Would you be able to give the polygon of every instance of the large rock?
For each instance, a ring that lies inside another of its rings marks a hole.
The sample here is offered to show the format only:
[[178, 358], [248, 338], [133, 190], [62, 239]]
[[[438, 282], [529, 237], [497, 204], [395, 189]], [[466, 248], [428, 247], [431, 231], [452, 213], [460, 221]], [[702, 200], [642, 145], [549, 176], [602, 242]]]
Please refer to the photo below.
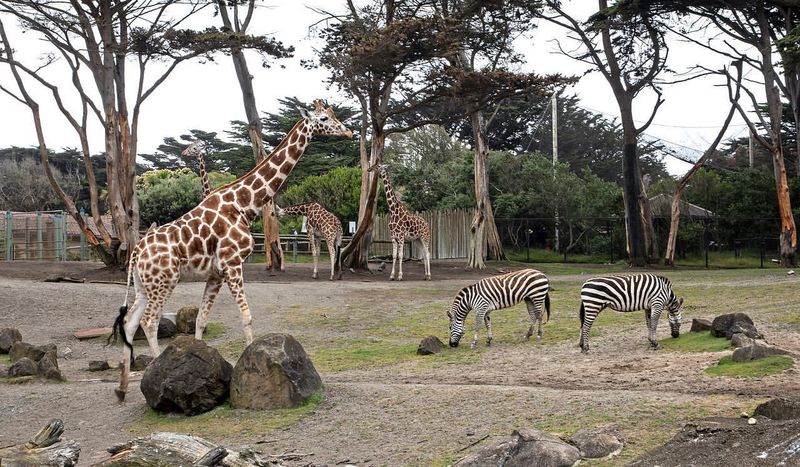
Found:
[[734, 333], [731, 338], [731, 345], [737, 348], [751, 346], [755, 341], [755, 340], [747, 336], [743, 333]]
[[21, 333], [17, 329], [11, 328], [4, 328], [0, 330], [0, 354], [8, 354], [13, 344], [22, 340]]
[[711, 330], [712, 326], [712, 322], [707, 319], [698, 318], [694, 318], [691, 325], [690, 332], [703, 332]]
[[569, 441], [578, 448], [582, 457], [596, 459], [616, 455], [622, 450], [623, 444], [617, 437], [609, 433], [586, 429], [581, 429], [572, 436]]
[[572, 467], [580, 461], [581, 457], [578, 449], [555, 436], [535, 429], [522, 429], [513, 431], [511, 438], [485, 447], [455, 463], [453, 467], [494, 467], [500, 465], [507, 467]]
[[96, 372], [103, 371], [110, 369], [110, 366], [107, 360], [93, 360], [88, 363], [88, 371], [92, 372]]
[[[170, 338], [175, 336], [177, 332], [176, 324], [171, 321], [167, 319], [161, 319], [158, 327], [157, 338]], [[143, 329], [139, 327], [136, 332], [134, 336], [134, 340], [142, 340], [146, 339]]]
[[9, 356], [12, 363], [24, 357], [28, 358], [37, 363], [46, 353], [51, 351], [57, 353], [57, 348], [55, 344], [48, 344], [37, 346], [28, 343], [20, 342], [15, 342], [11, 347], [9, 351]]
[[176, 325], [178, 333], [189, 334], [194, 334], [196, 329], [196, 321], [199, 310], [197, 306], [192, 305], [188, 305], [179, 309], [176, 315]]
[[57, 355], [55, 351], [47, 351], [37, 363], [37, 374], [42, 377], [49, 379], [60, 381], [64, 379], [62, 374], [58, 368]]
[[417, 354], [422, 355], [429, 355], [438, 353], [445, 348], [444, 343], [437, 337], [432, 335], [423, 339], [420, 343], [417, 350]]
[[729, 339], [736, 333], [742, 333], [751, 338], [761, 338], [753, 322], [749, 316], [743, 313], [732, 313], [718, 316], [712, 321], [711, 334], [715, 337], [725, 337]]
[[235, 366], [231, 380], [230, 397], [231, 406], [235, 408], [264, 409], [293, 407], [301, 404], [321, 388], [322, 383], [320, 377], [303, 348], [291, 335], [272, 333], [254, 340], [244, 351]]
[[505, 465], [506, 460], [510, 458], [512, 453], [517, 451], [519, 444], [519, 438], [515, 437], [510, 439], [507, 438], [502, 441], [496, 442], [485, 446], [455, 463], [453, 467], [493, 467], [501, 465]]
[[33, 361], [26, 357], [22, 357], [16, 361], [9, 367], [8, 372], [8, 377], [35, 376], [37, 373], [37, 364]]
[[210, 347], [204, 342], [189, 336], [178, 336], [145, 370], [140, 386], [149, 406], [162, 412], [180, 412], [190, 416], [205, 412], [220, 404], [227, 398], [233, 368], [214, 348]]
[[760, 415], [773, 420], [789, 420], [800, 419], [800, 400], [792, 400], [780, 398], [775, 398], [759, 405], [755, 410], [753, 415]]
[[786, 355], [786, 351], [777, 347], [760, 342], [754, 341], [751, 345], [735, 349], [732, 356], [732, 360], [738, 362], [753, 360], [775, 355]]

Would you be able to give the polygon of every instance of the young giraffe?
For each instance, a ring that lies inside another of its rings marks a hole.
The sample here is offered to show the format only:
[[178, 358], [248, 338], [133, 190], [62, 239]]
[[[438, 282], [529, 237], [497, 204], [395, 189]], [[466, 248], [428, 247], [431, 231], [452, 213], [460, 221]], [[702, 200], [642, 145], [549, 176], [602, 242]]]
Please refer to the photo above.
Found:
[[325, 239], [329, 252], [331, 264], [331, 271], [330, 280], [333, 280], [337, 262], [339, 270], [338, 279], [341, 279], [341, 264], [339, 254], [341, 247], [343, 232], [342, 224], [336, 216], [318, 203], [304, 203], [283, 208], [277, 207], [278, 216], [291, 215], [302, 215], [307, 217], [307, 234], [312, 253], [314, 263], [313, 278], [318, 279], [318, 266], [321, 247], [321, 239]]
[[202, 141], [196, 138], [188, 147], [181, 152], [182, 157], [193, 157], [198, 161], [199, 173], [202, 184], [202, 196], [204, 200], [211, 192], [211, 188], [204, 160], [204, 156], [206, 151], [206, 144]]
[[385, 193], [390, 213], [390, 218], [388, 226], [393, 246], [393, 258], [392, 271], [390, 275], [390, 280], [395, 280], [395, 262], [399, 262], [399, 271], [396, 279], [401, 282], [403, 275], [402, 268], [404, 244], [406, 240], [419, 240], [422, 246], [425, 272], [425, 280], [431, 280], [430, 267], [430, 229], [428, 223], [418, 215], [411, 213], [405, 205], [396, 197], [388, 177], [388, 167], [384, 164], [375, 164], [367, 170], [372, 171], [377, 169], [384, 182]]
[[182, 267], [206, 275], [207, 281], [196, 323], [196, 338], [201, 339], [214, 301], [223, 283], [227, 284], [239, 308], [244, 329], [246, 344], [253, 342], [250, 311], [243, 286], [242, 265], [251, 252], [254, 243], [248, 226], [260, 212], [263, 205], [275, 195], [303, 153], [313, 135], [333, 135], [351, 138], [353, 133], [337, 120], [332, 109], [323, 107], [320, 101], [315, 101], [315, 111], [299, 110], [303, 117], [270, 155], [237, 180], [214, 191], [196, 207], [178, 219], [148, 232], [139, 242], [131, 255], [128, 270], [128, 288], [132, 279], [135, 290], [135, 296], [131, 313], [127, 313], [127, 306], [123, 305], [114, 324], [114, 332], [121, 332], [125, 343], [120, 384], [116, 391], [119, 400], [123, 402], [127, 389], [133, 348], [130, 343], [137, 328], [141, 323], [154, 357], [160, 353], [157, 338], [157, 327], [161, 317], [163, 305], [178, 282]]

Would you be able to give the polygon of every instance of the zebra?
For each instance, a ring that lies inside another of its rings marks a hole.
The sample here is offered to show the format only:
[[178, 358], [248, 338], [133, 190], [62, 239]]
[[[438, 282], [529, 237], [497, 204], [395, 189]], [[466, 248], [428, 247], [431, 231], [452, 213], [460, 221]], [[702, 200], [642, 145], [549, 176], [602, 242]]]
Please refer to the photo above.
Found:
[[599, 312], [606, 307], [622, 312], [644, 310], [650, 345], [653, 350], [662, 348], [656, 340], [656, 329], [661, 312], [666, 308], [673, 339], [679, 337], [682, 318], [681, 313], [683, 298], [677, 298], [673, 292], [671, 282], [664, 277], [646, 273], [631, 275], [598, 277], [586, 281], [581, 288], [581, 296], [580, 317], [581, 323], [580, 346], [584, 354], [589, 351], [588, 336], [591, 327]]
[[512, 306], [525, 300], [531, 320], [531, 324], [525, 338], [530, 339], [535, 325], [538, 320], [538, 329], [537, 340], [542, 338], [542, 303], [544, 305], [549, 322], [550, 315], [549, 279], [541, 272], [533, 269], [521, 270], [483, 279], [474, 284], [464, 287], [457, 293], [447, 314], [450, 322], [450, 347], [457, 347], [465, 332], [465, 320], [470, 310], [475, 309], [475, 335], [471, 347], [476, 348], [481, 322], [484, 322], [487, 329], [487, 346], [491, 345], [492, 331], [490, 316], [490, 311]]

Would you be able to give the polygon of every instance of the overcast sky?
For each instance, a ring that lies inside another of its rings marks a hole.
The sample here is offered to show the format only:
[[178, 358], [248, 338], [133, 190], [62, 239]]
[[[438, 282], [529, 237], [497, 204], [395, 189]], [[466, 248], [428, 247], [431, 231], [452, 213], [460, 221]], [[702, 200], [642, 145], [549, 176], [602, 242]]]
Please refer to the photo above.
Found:
[[[166, 136], [179, 136], [191, 129], [223, 132], [231, 120], [245, 118], [239, 89], [230, 57], [219, 56], [214, 63], [183, 63], [143, 106], [139, 132], [139, 153], [153, 152]], [[308, 70], [300, 66], [300, 59], [313, 59], [318, 40], [309, 34], [309, 26], [321, 18], [308, 7], [318, 6], [335, 7], [339, 2], [318, 0], [309, 2], [273, 1], [257, 9], [252, 33], [270, 33], [296, 50], [294, 58], [274, 62], [271, 68], [262, 68], [260, 58], [253, 54], [248, 58], [260, 111], [275, 111], [280, 97], [295, 96], [307, 102], [317, 98], [358, 105], [324, 84], [327, 74], [324, 69]], [[664, 103], [647, 133], [668, 143], [703, 150], [716, 134], [728, 109], [727, 94], [719, 79], [705, 78], [686, 83], [664, 87]], [[531, 35], [517, 41], [527, 60], [527, 69], [540, 73], [583, 74], [587, 66], [559, 54], [553, 39], [560, 38], [566, 45], [564, 31], [543, 21]], [[29, 109], [0, 92], [0, 147], [34, 145], [36, 140]], [[583, 106], [611, 117], [618, 116], [618, 109], [609, 85], [599, 73], [590, 73], [565, 92], [579, 97]], [[47, 144], [52, 148], [75, 147], [79, 145], [74, 132], [44, 93], [37, 93], [42, 109]], [[728, 61], [689, 44], [670, 40], [669, 67], [679, 72], [701, 61], [706, 67], [719, 68]], [[47, 49], [31, 33], [24, 34], [7, 18], [5, 23], [19, 59], [31, 63]], [[41, 73], [65, 91], [73, 91], [64, 68], [51, 67]], [[649, 117], [654, 99], [653, 95], [644, 95], [635, 101], [634, 118], [642, 122]], [[594, 1], [571, 1], [570, 10], [583, 20], [593, 13]], [[91, 136], [92, 153], [103, 151], [102, 130], [97, 126]], [[728, 131], [728, 136], [747, 134], [742, 121], [737, 115]], [[667, 162], [670, 172], [677, 174], [687, 169], [688, 165], [669, 158]], [[7, 68], [4, 64], [0, 69], [0, 81], [13, 87]], [[220, 19], [211, 17], [211, 9], [203, 20], [217, 24]]]

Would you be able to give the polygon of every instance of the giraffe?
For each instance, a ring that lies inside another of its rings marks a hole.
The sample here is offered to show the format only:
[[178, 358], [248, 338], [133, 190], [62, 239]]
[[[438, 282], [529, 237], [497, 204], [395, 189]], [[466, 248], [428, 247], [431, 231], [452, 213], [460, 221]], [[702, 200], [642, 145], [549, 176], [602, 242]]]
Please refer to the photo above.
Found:
[[[310, 112], [299, 108], [302, 117], [273, 152], [248, 172], [234, 181], [215, 190], [196, 207], [178, 219], [147, 232], [130, 254], [125, 301], [114, 324], [114, 334], [121, 333], [124, 343], [120, 385], [115, 391], [120, 402], [124, 401], [127, 390], [133, 349], [130, 343], [137, 328], [141, 324], [154, 357], [160, 353], [157, 338], [157, 328], [164, 304], [178, 282], [183, 268], [206, 276], [207, 281], [196, 323], [195, 339], [201, 339], [214, 301], [223, 283], [227, 284], [240, 311], [246, 344], [253, 342], [252, 320], [243, 285], [242, 265], [251, 252], [254, 243], [248, 226], [260, 212], [263, 205], [275, 195], [303, 153], [313, 135], [330, 135], [352, 138], [352, 132], [339, 122], [330, 107], [326, 109], [320, 101], [315, 101], [315, 109]], [[129, 313], [127, 304], [131, 281], [136, 295]]]
[[377, 169], [384, 182], [386, 197], [390, 213], [390, 218], [388, 226], [393, 246], [393, 258], [392, 271], [390, 275], [390, 280], [395, 280], [395, 262], [399, 262], [397, 280], [402, 281], [402, 268], [404, 244], [406, 240], [419, 240], [422, 246], [425, 271], [425, 280], [431, 280], [430, 267], [430, 229], [428, 223], [421, 217], [409, 211], [407, 207], [399, 200], [394, 192], [388, 176], [388, 167], [384, 164], [376, 164], [367, 169], [373, 171]]
[[321, 239], [325, 239], [329, 251], [331, 266], [330, 280], [333, 280], [337, 262], [339, 260], [338, 264], [339, 272], [338, 279], [341, 279], [341, 264], [339, 254], [341, 247], [343, 232], [342, 224], [336, 216], [318, 203], [313, 202], [289, 206], [285, 208], [276, 207], [279, 216], [290, 215], [302, 215], [307, 217], [307, 234], [314, 262], [313, 278], [318, 279], [318, 266], [321, 247]]
[[196, 138], [188, 147], [181, 152], [182, 157], [194, 157], [198, 161], [199, 173], [202, 184], [202, 196], [204, 200], [211, 192], [211, 188], [205, 164], [204, 157], [206, 150], [206, 143]]

